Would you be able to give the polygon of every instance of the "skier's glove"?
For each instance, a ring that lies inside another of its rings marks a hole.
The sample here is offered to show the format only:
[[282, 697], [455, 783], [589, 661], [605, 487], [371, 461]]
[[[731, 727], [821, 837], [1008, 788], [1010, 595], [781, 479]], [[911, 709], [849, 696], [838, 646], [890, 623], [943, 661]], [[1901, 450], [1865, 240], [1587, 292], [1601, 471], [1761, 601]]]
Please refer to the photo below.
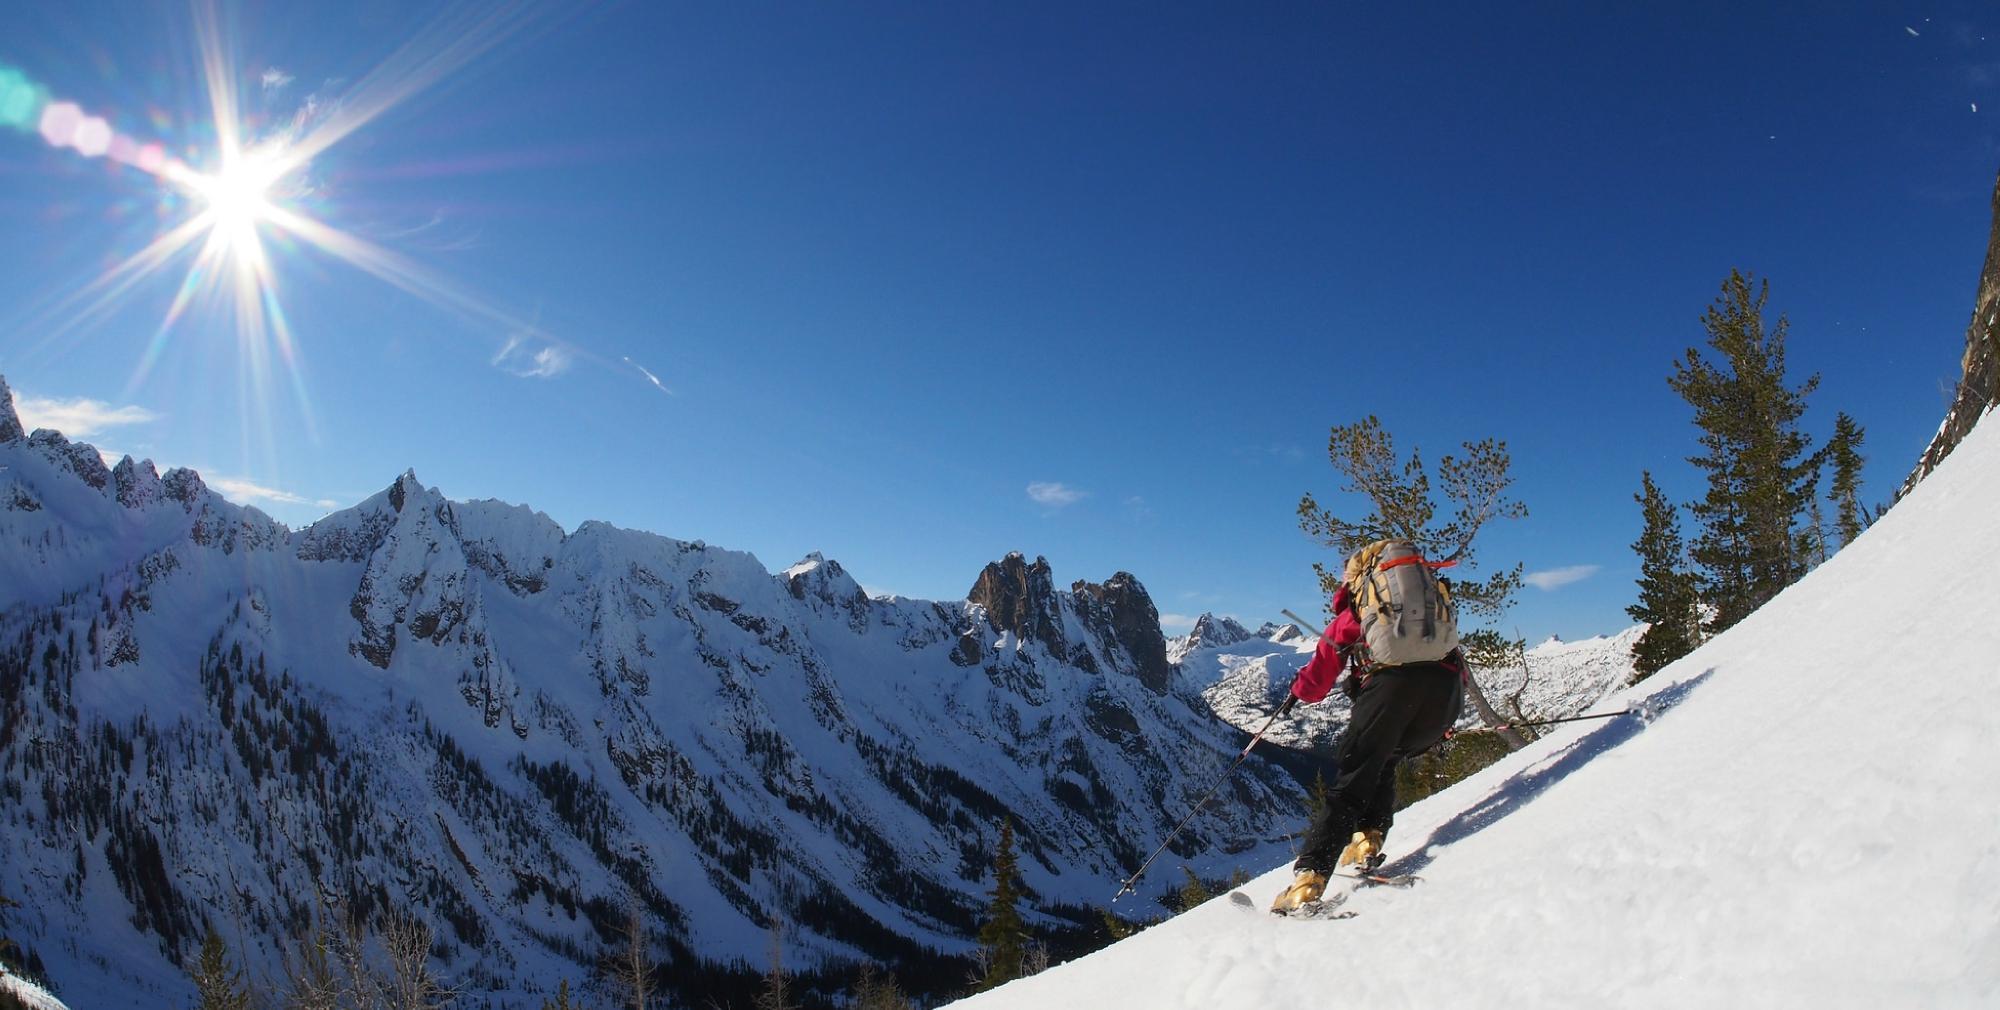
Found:
[[1295, 695], [1288, 694], [1288, 696], [1277, 711], [1277, 716], [1281, 718], [1289, 717], [1299, 698]]
[[1362, 689], [1362, 680], [1358, 674], [1350, 672], [1339, 681], [1339, 688], [1350, 701], [1357, 699]]

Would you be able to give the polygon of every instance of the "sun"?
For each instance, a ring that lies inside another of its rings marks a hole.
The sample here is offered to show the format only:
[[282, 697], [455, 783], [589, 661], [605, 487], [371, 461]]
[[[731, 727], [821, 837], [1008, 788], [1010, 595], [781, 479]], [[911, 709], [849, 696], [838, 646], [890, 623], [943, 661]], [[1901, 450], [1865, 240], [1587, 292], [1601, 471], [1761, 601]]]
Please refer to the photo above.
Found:
[[194, 194], [204, 203], [203, 216], [207, 218], [211, 244], [219, 252], [225, 253], [240, 263], [261, 259], [260, 226], [270, 223], [278, 211], [271, 198], [272, 189], [287, 168], [275, 151], [260, 149], [247, 152], [224, 151], [220, 168], [214, 174], [194, 176], [189, 182]]

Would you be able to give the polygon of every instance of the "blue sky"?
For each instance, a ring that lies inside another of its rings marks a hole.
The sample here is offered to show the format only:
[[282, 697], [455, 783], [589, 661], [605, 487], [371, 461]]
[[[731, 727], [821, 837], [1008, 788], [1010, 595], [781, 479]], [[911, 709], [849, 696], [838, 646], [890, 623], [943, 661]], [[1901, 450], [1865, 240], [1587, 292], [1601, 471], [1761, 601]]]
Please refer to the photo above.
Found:
[[[275, 203], [393, 253], [388, 280], [267, 223], [260, 228], [297, 361], [235, 326], [221, 299], [200, 299], [158, 338], [193, 249], [108, 300], [64, 298], [205, 206], [161, 175], [0, 126], [0, 366], [30, 417], [55, 418], [106, 448], [192, 467], [294, 526], [377, 491], [408, 467], [452, 497], [530, 503], [571, 528], [588, 518], [751, 551], [774, 570], [818, 549], [876, 591], [959, 599], [985, 563], [1013, 550], [1048, 556], [1059, 582], [1135, 572], [1176, 631], [1205, 609], [1256, 622], [1321, 605], [1294, 510], [1303, 492], [1345, 503], [1324, 454], [1328, 427], [1373, 413], [1430, 460], [1471, 438], [1507, 440], [1528, 516], [1483, 536], [1482, 561], [1577, 577], [1525, 590], [1501, 627], [1535, 638], [1612, 632], [1629, 622], [1641, 468], [1682, 501], [1696, 496], [1694, 428], [1664, 380], [1732, 266], [1771, 280], [1771, 308], [1790, 317], [1794, 374], [1825, 376], [1804, 423], [1820, 439], [1843, 409], [1868, 428], [1866, 497], [1884, 501], [1936, 426], [1963, 347], [2000, 155], [2000, 15], [1979, 4], [1835, 5], [1809, 16], [1735, 5], [1494, 5], [830, 4], [623, 4], [537, 9], [503, 24], [481, 7], [367, 1], [217, 9], [246, 139], [299, 135], [383, 96], [394, 99], [273, 187]], [[218, 138], [202, 80], [197, 7], [64, 4], [10, 10], [0, 65], [116, 131], [212, 172]]]

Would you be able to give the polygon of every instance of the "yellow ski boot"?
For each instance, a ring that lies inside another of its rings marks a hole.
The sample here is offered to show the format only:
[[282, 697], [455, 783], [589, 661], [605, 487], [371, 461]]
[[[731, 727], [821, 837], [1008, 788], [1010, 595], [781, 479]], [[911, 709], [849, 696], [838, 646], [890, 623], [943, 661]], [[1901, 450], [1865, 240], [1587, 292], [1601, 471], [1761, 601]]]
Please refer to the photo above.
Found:
[[1341, 853], [1337, 860], [1336, 869], [1341, 870], [1354, 865], [1356, 873], [1373, 873], [1385, 859], [1383, 848], [1386, 834], [1380, 830], [1355, 831], [1349, 844]]
[[1312, 870], [1299, 870], [1296, 875], [1294, 882], [1274, 900], [1270, 910], [1275, 914], [1287, 914], [1310, 902], [1318, 900], [1324, 892], [1328, 879], [1326, 875]]

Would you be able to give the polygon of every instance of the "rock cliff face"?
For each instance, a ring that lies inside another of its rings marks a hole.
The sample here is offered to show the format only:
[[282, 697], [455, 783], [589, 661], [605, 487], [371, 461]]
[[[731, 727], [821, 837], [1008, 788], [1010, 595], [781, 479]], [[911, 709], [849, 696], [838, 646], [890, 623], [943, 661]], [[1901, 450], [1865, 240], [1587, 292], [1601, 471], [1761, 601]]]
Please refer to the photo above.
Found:
[[1993, 216], [1989, 244], [1980, 278], [1972, 319], [1968, 327], [1962, 365], [1962, 378], [1942, 426], [1902, 489], [1903, 493], [1930, 473], [1959, 443], [1985, 413], [2000, 403], [2000, 179], [1996, 179], [1992, 203]]
[[1066, 595], [1057, 592], [1047, 560], [1039, 557], [1030, 565], [1019, 552], [986, 566], [968, 594], [968, 603], [981, 608], [993, 627], [1022, 641], [1038, 643], [1049, 657], [1092, 673], [1114, 672], [1132, 676], [1154, 694], [1167, 693], [1173, 673], [1157, 611], [1144, 587], [1130, 573], [1118, 572], [1102, 584], [1077, 580]]
[[1017, 552], [986, 566], [967, 595], [967, 601], [983, 608], [994, 627], [1024, 640], [1040, 642], [1054, 655], [1066, 655], [1067, 648], [1050, 568], [1045, 558], [1038, 557], [1031, 566], [1022, 554]]
[[[1129, 573], [1056, 591], [1048, 562], [1015, 554], [986, 566], [967, 601], [872, 599], [838, 563], [815, 554], [775, 574], [748, 554], [588, 522], [572, 533], [523, 506], [448, 500], [407, 472], [373, 497], [296, 532], [217, 496], [196, 473], [127, 459], [107, 470], [93, 449], [50, 431], [22, 437], [1, 383], [0, 487], [0, 892], [23, 903], [8, 923], [78, 1006], [122, 1008], [187, 1003], [184, 959], [209, 921], [240, 929], [253, 970], [274, 970], [282, 947], [328, 896], [419, 913], [435, 928], [439, 968], [494, 1005], [538, 1005], [553, 979], [584, 977], [628, 904], [646, 909], [678, 1004], [704, 1005], [703, 980], [761, 958], [772, 913], [789, 919], [787, 960], [931, 963], [972, 948], [1001, 820], [1014, 821], [1029, 918], [1039, 932], [1095, 927], [1092, 907], [1164, 837], [1241, 741], [1168, 661], [1153, 601]], [[1297, 783], [1258, 756], [1182, 836], [1177, 857], [1207, 877], [1280, 861], [1303, 809]]]
[[1121, 654], [1129, 660], [1129, 671], [1154, 694], [1165, 694], [1169, 688], [1172, 672], [1157, 610], [1146, 590], [1131, 573], [1119, 572], [1102, 584], [1079, 581], [1072, 585], [1072, 598], [1085, 628], [1092, 633], [1104, 651], [1113, 656]]

